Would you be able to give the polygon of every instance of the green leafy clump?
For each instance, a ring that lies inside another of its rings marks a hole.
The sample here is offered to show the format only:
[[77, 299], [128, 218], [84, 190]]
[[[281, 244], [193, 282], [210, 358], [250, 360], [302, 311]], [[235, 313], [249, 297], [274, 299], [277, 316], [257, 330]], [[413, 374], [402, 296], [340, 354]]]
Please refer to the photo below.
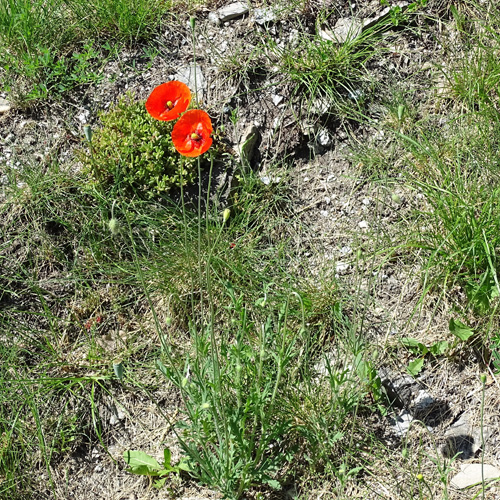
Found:
[[135, 102], [130, 93], [121, 98], [117, 104], [108, 111], [100, 113], [101, 128], [93, 133], [88, 149], [80, 152], [80, 158], [98, 183], [105, 187], [113, 185], [129, 191], [142, 192], [149, 197], [159, 193], [165, 193], [174, 187], [185, 186], [194, 182], [197, 175], [197, 163], [195, 159], [183, 157], [175, 150], [171, 138], [171, 133], [174, 122], [164, 122], [153, 119], [147, 112], [143, 102]]

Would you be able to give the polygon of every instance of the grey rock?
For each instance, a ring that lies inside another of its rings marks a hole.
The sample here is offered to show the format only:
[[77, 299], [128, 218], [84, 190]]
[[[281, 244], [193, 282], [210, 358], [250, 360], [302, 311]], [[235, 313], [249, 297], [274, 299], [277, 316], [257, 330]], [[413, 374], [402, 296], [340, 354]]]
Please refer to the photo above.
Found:
[[364, 95], [363, 91], [360, 89], [355, 89], [353, 90], [348, 90], [348, 98], [352, 100], [356, 101], [362, 98]]
[[110, 425], [114, 426], [115, 425], [119, 423], [121, 421], [125, 419], [125, 413], [122, 407], [117, 407], [113, 405], [111, 409], [111, 415], [109, 421]]
[[81, 124], [85, 124], [89, 122], [90, 111], [86, 109], [85, 109], [82, 111], [77, 115], [76, 114], [76, 118]]
[[315, 123], [307, 122], [302, 122], [301, 127], [302, 133], [306, 136], [310, 137], [310, 138], [315, 136], [317, 128], [317, 126]]
[[178, 80], [186, 84], [194, 94], [197, 94], [196, 98], [198, 101], [202, 100], [204, 92], [206, 88], [206, 82], [202, 71], [199, 65], [193, 63], [188, 66], [181, 68], [175, 76], [174, 79]]
[[249, 9], [247, 4], [243, 2], [236, 2], [231, 4], [230, 4], [217, 10], [217, 15], [220, 21], [221, 22], [225, 22], [235, 18], [240, 17], [248, 13]]
[[420, 390], [415, 398], [414, 403], [413, 402], [415, 412], [423, 412], [435, 404], [436, 400], [425, 390]]
[[383, 367], [378, 370], [378, 374], [381, 380], [381, 383], [386, 393], [389, 402], [395, 406], [401, 408], [410, 408], [415, 395], [418, 394], [421, 389], [420, 384], [411, 377], [406, 375], [402, 375], [393, 371], [385, 367]]
[[322, 98], [317, 98], [312, 101], [308, 110], [312, 113], [318, 115], [323, 115], [327, 113], [331, 110], [332, 106], [331, 105], [330, 100], [325, 97], [320, 97]]
[[459, 454], [460, 459], [466, 460], [474, 457], [480, 449], [482, 445], [482, 437], [483, 437], [486, 444], [493, 432], [492, 428], [488, 426], [483, 426], [483, 436], [481, 434], [481, 428], [472, 426], [470, 422], [470, 418], [468, 414], [464, 413], [453, 425], [449, 427], [445, 433], [445, 444], [442, 449], [442, 454], [446, 457], [452, 457]]
[[274, 105], [277, 106], [284, 100], [284, 97], [279, 95], [272, 95], [272, 100]]
[[254, 155], [256, 143], [260, 136], [259, 130], [254, 123], [252, 123], [244, 129], [240, 137], [238, 145], [238, 153], [242, 162], [247, 165], [252, 159]]
[[0, 114], [6, 113], [6, 112], [10, 111], [11, 107], [10, 103], [5, 99], [4, 98], [0, 98]]
[[216, 25], [219, 25], [221, 21], [217, 13], [218, 12], [210, 12], [208, 15], [208, 17], [209, 21]]
[[403, 11], [409, 4], [408, 2], [403, 0], [404, 1], [399, 1], [393, 4], [389, 7], [386, 7], [378, 14], [372, 18], [367, 18], [363, 19], [362, 24], [362, 32], [376, 25], [380, 21], [389, 15], [390, 11], [396, 7], [400, 7]]
[[350, 255], [352, 252], [352, 248], [349, 246], [344, 246], [340, 248], [339, 253], [342, 255]]
[[464, 489], [476, 484], [482, 483], [483, 478], [487, 481], [500, 478], [500, 469], [497, 468], [489, 464], [461, 464], [461, 471], [451, 479], [451, 485], [458, 489]]
[[276, 14], [273, 8], [267, 7], [262, 7], [254, 9], [253, 14], [254, 20], [257, 24], [262, 25], [276, 21]]
[[406, 410], [405, 409], [391, 421], [391, 426], [394, 432], [398, 436], [403, 436], [407, 434], [414, 419], [412, 415]]
[[260, 176], [259, 178], [263, 184], [268, 185], [277, 184], [281, 181], [281, 177], [277, 176], [277, 177], [262, 175], [264, 176]]
[[4, 140], [5, 144], [10, 144], [14, 142], [15, 140], [15, 135], [13, 133], [9, 133], [5, 138]]
[[325, 40], [341, 44], [355, 40], [362, 32], [363, 22], [356, 18], [339, 18], [333, 29], [333, 30], [319, 30], [319, 36]]
[[336, 265], [336, 273], [341, 274], [345, 274], [350, 269], [350, 265], [347, 263], [341, 262], [337, 262]]
[[318, 134], [316, 139], [318, 144], [323, 147], [328, 147], [333, 143], [332, 138], [328, 131], [325, 129], [321, 129]]

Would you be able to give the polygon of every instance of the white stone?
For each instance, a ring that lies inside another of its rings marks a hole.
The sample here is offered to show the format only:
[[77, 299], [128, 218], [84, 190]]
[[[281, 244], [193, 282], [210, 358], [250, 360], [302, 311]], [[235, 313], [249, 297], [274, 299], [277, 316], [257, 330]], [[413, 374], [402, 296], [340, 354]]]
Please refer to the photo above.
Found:
[[276, 16], [274, 10], [269, 7], [258, 8], [254, 9], [253, 13], [255, 22], [260, 25], [264, 25], [264, 24], [272, 22], [276, 20]]
[[435, 398], [432, 397], [429, 393], [424, 390], [420, 390], [414, 401], [415, 408], [413, 412], [422, 412], [426, 410], [436, 402]]
[[0, 98], [0, 114], [8, 112], [11, 108], [11, 106], [9, 102], [5, 99], [4, 98]]
[[281, 177], [263, 176], [261, 176], [260, 179], [265, 185], [276, 184], [280, 182], [281, 181]]
[[191, 64], [191, 65], [181, 68], [175, 76], [174, 79], [178, 80], [184, 83], [189, 87], [193, 94], [197, 93], [197, 99], [202, 100], [204, 91], [206, 88], [206, 82], [202, 71], [199, 65]]
[[360, 89], [355, 89], [353, 90], [348, 90], [348, 98], [355, 101], [363, 97], [363, 91]]
[[317, 139], [317, 143], [321, 146], [323, 147], [327, 147], [332, 144], [332, 140], [330, 135], [327, 130], [323, 129], [319, 132]]
[[339, 252], [343, 255], [348, 255], [352, 253], [352, 248], [349, 246], [344, 246], [340, 248]]
[[341, 262], [337, 262], [336, 265], [336, 271], [338, 274], [342, 274], [346, 273], [349, 269], [350, 268], [349, 264]]
[[208, 16], [209, 21], [216, 25], [219, 25], [220, 23], [220, 19], [217, 13], [215, 12], [210, 12]]
[[277, 106], [284, 100], [284, 97], [279, 95], [273, 95], [272, 98], [273, 103], [276, 107]]
[[329, 100], [325, 97], [319, 97], [321, 98], [314, 99], [311, 104], [309, 109], [311, 113], [319, 115], [322, 115], [328, 113], [331, 108], [331, 104]]
[[255, 148], [260, 135], [259, 131], [257, 127], [253, 122], [244, 129], [240, 137], [238, 147], [237, 146], [238, 153], [241, 160], [246, 162], [250, 162], [255, 152]]
[[477, 464], [461, 464], [461, 471], [451, 479], [451, 485], [458, 489], [464, 489], [476, 484], [482, 483], [482, 480], [491, 480], [500, 478], [500, 470], [492, 465], [486, 464], [483, 465], [479, 463]]
[[77, 120], [81, 123], [84, 124], [88, 123], [89, 120], [88, 119], [90, 115], [90, 111], [88, 110], [83, 110], [81, 113], [76, 116]]
[[396, 417], [395, 422], [392, 426], [396, 435], [401, 436], [406, 435], [411, 425], [413, 418], [409, 412], [404, 409], [400, 414], [400, 415]]
[[363, 23], [361, 20], [354, 18], [339, 18], [333, 30], [319, 30], [319, 36], [325, 40], [334, 42], [340, 44], [355, 40], [361, 33], [363, 27]]
[[367, 221], [360, 221], [358, 224], [358, 226], [362, 229], [368, 229], [369, 225]]
[[380, 13], [372, 18], [367, 18], [363, 19], [362, 24], [362, 30], [364, 31], [374, 26], [381, 20], [389, 14], [391, 10], [397, 7], [404, 9], [408, 6], [408, 2], [404, 0], [396, 2], [389, 7], [385, 7]]
[[244, 15], [248, 13], [249, 9], [246, 3], [242, 2], [237, 2], [230, 4], [217, 10], [217, 15], [221, 22], [226, 22], [230, 20]]

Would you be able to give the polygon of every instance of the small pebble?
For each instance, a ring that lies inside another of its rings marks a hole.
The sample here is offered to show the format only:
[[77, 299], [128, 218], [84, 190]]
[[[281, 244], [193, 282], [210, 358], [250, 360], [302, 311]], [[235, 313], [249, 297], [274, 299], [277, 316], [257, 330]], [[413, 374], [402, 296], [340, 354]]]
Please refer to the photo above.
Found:
[[273, 95], [272, 98], [273, 103], [276, 107], [277, 106], [284, 100], [284, 97], [279, 95]]
[[2, 98], [0, 98], [0, 114], [8, 112], [11, 108], [11, 106], [7, 100]]

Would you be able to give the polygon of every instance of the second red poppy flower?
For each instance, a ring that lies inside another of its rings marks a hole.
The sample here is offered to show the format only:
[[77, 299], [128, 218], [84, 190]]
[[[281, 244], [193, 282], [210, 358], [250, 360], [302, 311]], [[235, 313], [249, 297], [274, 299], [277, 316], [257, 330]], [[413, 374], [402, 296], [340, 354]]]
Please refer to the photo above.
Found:
[[208, 150], [212, 144], [213, 140], [210, 136], [213, 130], [212, 124], [209, 116], [205, 111], [199, 110], [190, 110], [185, 113], [175, 124], [172, 131], [172, 139], [174, 147], [181, 155], [189, 157], [196, 157], [202, 154]]

